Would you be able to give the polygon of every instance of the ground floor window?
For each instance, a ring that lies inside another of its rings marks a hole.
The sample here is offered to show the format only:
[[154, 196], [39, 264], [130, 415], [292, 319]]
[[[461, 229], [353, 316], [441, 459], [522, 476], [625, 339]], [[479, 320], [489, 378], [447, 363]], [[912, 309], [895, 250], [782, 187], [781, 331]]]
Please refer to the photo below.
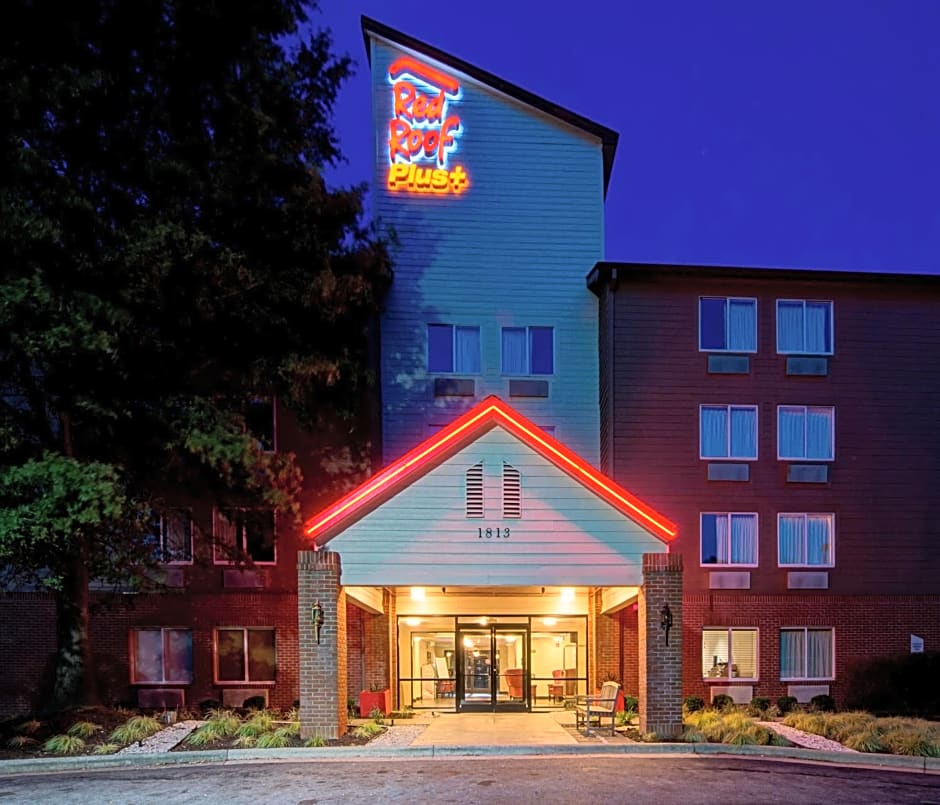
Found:
[[704, 678], [717, 679], [758, 679], [757, 663], [758, 631], [752, 628], [705, 628], [702, 635], [702, 673]]
[[161, 683], [188, 684], [193, 681], [192, 658], [192, 631], [187, 629], [163, 628], [143, 628], [130, 630], [131, 683], [135, 684]]
[[216, 682], [227, 682], [275, 682], [276, 665], [275, 630], [271, 628], [220, 628], [215, 631]]
[[833, 647], [834, 635], [832, 628], [809, 628], [792, 628], [780, 629], [780, 668], [781, 680], [828, 680], [834, 677]]

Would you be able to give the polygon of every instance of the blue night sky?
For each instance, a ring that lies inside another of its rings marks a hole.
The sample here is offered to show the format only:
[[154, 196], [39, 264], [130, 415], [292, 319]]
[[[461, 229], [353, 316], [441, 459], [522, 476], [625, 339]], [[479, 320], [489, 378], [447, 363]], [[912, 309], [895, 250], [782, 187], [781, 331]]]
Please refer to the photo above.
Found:
[[606, 202], [606, 256], [609, 260], [940, 273], [940, 0], [711, 0], [585, 0], [564, 4], [547, 0], [475, 0], [438, 4], [408, 0], [324, 0], [318, 23], [331, 29], [336, 50], [353, 56], [358, 74], [343, 87], [334, 117], [347, 163], [331, 173], [332, 183], [372, 182], [370, 154], [372, 145], [367, 61], [359, 22], [363, 14], [441, 49], [620, 133], [620, 139]]

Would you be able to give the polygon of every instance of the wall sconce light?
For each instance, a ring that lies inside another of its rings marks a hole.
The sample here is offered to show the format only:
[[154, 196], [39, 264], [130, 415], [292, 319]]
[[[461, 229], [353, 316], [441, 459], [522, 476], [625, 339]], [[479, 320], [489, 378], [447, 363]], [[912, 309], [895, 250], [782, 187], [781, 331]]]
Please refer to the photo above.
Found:
[[665, 631], [665, 642], [668, 647], [669, 641], [669, 632], [673, 625], [673, 616], [668, 603], [663, 605], [661, 612], [661, 621], [660, 623], [661, 629]]
[[320, 644], [321, 629], [324, 622], [324, 615], [323, 608], [318, 599], [311, 608], [311, 619], [314, 629], [317, 644]]
[[446, 594], [446, 586], [442, 586], [441, 588], [441, 592], [442, 594]]

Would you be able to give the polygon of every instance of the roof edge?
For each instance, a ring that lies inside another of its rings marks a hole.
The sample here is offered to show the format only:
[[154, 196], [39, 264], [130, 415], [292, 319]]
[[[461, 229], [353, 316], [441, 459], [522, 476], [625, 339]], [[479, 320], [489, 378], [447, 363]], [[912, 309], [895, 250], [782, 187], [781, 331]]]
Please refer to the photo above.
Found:
[[598, 261], [585, 277], [587, 288], [599, 296], [603, 287], [607, 286], [615, 290], [621, 282], [628, 280], [630, 276], [715, 277], [727, 277], [748, 279], [821, 281], [850, 283], [851, 282], [912, 284], [940, 284], [940, 275], [907, 273], [871, 272], [848, 269], [824, 269], [784, 267], [729, 266], [713, 265], [664, 263]]
[[533, 107], [572, 126], [601, 139], [604, 170], [604, 192], [606, 196], [620, 134], [605, 126], [546, 99], [459, 58], [362, 14], [361, 25], [367, 56], [371, 65], [370, 33], [420, 53], [464, 73], [525, 104]]

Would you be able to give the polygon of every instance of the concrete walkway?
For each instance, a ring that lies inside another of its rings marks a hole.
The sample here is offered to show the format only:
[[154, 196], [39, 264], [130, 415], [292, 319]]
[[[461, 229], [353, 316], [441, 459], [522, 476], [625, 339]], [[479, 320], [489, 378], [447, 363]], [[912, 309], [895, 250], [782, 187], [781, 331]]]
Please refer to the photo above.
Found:
[[467, 747], [490, 746], [531, 746], [568, 745], [578, 743], [561, 725], [560, 720], [574, 724], [574, 713], [446, 713], [430, 719], [425, 730], [410, 744], [414, 747], [427, 746]]

